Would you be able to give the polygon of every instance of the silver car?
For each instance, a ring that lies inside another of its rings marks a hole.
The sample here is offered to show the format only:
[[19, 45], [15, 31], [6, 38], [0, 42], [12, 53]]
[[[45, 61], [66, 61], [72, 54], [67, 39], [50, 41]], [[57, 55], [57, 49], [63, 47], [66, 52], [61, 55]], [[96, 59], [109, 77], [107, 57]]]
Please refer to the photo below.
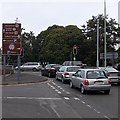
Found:
[[[39, 62], [26, 62], [28, 63], [24, 63], [24, 64], [20, 66], [20, 70], [22, 71], [27, 70], [37, 71], [41, 70], [42, 67]], [[18, 70], [18, 66], [16, 66], [15, 69]]]
[[81, 69], [81, 67], [79, 66], [62, 66], [56, 73], [56, 79], [58, 79], [62, 81], [62, 83], [69, 82], [73, 74], [79, 69]]
[[70, 86], [71, 88], [75, 87], [80, 88], [82, 94], [86, 93], [86, 91], [103, 91], [107, 94], [109, 94], [111, 87], [110, 81], [106, 75], [104, 71], [97, 69], [81, 69], [79, 70], [73, 75], [71, 80], [70, 82]]
[[107, 75], [110, 80], [111, 84], [115, 83], [120, 84], [120, 72], [114, 68], [112, 67], [108, 67], [110, 66], [106, 67], [99, 67], [99, 69], [104, 70], [104, 71]]

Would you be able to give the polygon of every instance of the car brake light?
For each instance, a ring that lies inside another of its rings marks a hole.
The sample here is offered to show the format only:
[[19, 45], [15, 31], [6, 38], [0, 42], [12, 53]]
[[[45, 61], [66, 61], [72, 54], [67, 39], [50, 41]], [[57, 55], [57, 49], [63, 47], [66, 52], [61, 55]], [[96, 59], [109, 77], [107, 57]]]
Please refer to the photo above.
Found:
[[108, 80], [108, 84], [111, 84], [110, 80]]
[[84, 80], [84, 85], [89, 85], [89, 81], [88, 80]]
[[64, 75], [69, 75], [69, 73], [65, 72]]

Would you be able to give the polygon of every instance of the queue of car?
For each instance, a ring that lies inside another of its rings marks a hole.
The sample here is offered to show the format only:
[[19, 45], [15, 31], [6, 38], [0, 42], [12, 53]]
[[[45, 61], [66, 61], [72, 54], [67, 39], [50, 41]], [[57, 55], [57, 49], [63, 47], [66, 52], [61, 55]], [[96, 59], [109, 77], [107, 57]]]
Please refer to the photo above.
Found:
[[[82, 94], [83, 94], [89, 91], [104, 91], [105, 94], [109, 94], [110, 93], [111, 85], [112, 84], [116, 83], [120, 85], [120, 72], [114, 68], [112, 67], [104, 67], [92, 68], [87, 69], [89, 68], [84, 69], [83, 66], [82, 62], [76, 61], [66, 61], [62, 64], [64, 65], [56, 64], [48, 64], [43, 67], [37, 62], [30, 62], [26, 63], [21, 66], [20, 67], [21, 70], [27, 70], [29, 69], [35, 71], [39, 71], [40, 69], [42, 76], [53, 77], [57, 80], [59, 80], [63, 83], [69, 82], [71, 88], [79, 88]], [[18, 69], [18, 67], [15, 68]]]

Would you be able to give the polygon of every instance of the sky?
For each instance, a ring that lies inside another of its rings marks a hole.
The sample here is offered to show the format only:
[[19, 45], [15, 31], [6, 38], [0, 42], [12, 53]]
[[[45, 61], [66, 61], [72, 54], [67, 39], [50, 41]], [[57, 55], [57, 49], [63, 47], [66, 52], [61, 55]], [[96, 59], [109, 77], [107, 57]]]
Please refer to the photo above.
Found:
[[[100, 14], [103, 14], [104, 16], [104, 0], [16, 0], [1, 0], [0, 3], [0, 32], [0, 47], [2, 43], [2, 23], [14, 23], [16, 18], [18, 18], [18, 22], [20, 22], [25, 30], [22, 32], [28, 32], [32, 31], [36, 37], [41, 31], [42, 31], [46, 30], [49, 26], [56, 25], [64, 26], [71, 25], [76, 25], [80, 28], [83, 25], [90, 19], [92, 19], [92, 16], [96, 16]], [[106, 0], [106, 14], [107, 14], [109, 18], [114, 18], [118, 23], [118, 1], [120, 1], [120, 0]]]

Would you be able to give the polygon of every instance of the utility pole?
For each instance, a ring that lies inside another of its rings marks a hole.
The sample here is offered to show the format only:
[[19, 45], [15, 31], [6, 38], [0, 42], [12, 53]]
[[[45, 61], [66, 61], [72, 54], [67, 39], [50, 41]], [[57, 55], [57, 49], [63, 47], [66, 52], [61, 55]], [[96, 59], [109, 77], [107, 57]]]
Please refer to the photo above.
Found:
[[97, 18], [97, 57], [96, 66], [99, 67], [99, 18]]
[[104, 67], [106, 67], [106, 0], [104, 0]]

